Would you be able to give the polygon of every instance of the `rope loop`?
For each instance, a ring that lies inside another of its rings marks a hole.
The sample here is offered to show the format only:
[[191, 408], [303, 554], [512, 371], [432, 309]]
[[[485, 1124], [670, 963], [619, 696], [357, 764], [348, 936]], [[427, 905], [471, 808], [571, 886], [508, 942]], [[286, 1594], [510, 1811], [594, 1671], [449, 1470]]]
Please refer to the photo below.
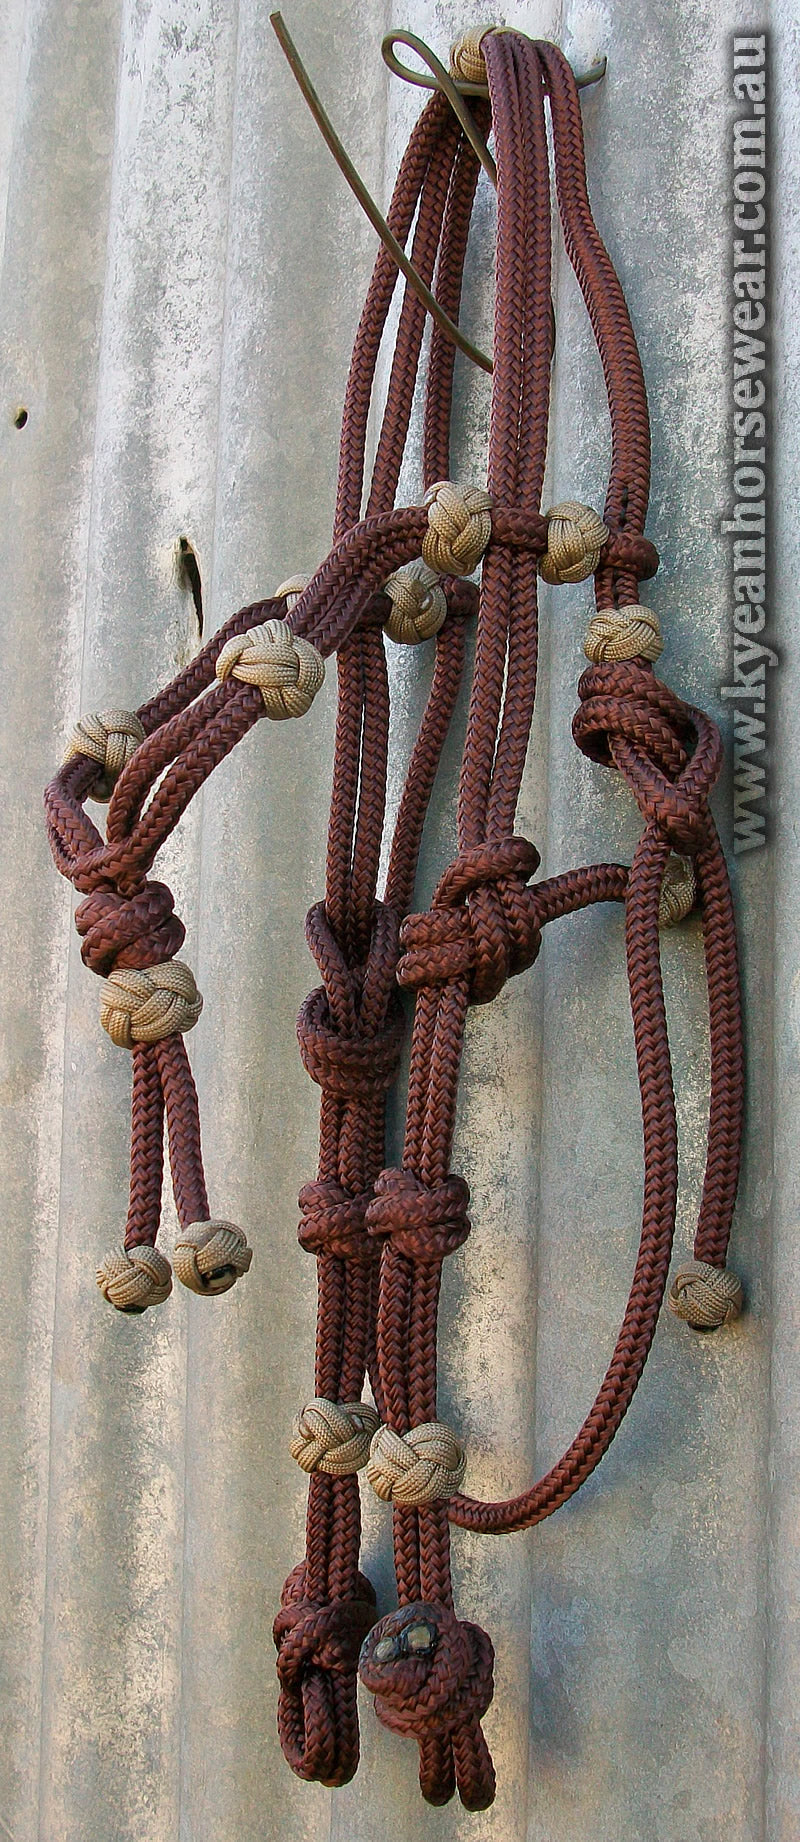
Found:
[[417, 1739], [420, 1749], [420, 1781], [423, 1794], [430, 1803], [441, 1804], [452, 1794], [451, 1784], [440, 1779], [442, 1742], [451, 1739], [460, 1796], [466, 1808], [477, 1811], [489, 1807], [495, 1795], [495, 1772], [478, 1724], [492, 1701], [494, 1652], [489, 1636], [477, 1625], [457, 1619], [450, 1607], [420, 1600], [405, 1605], [376, 1622], [362, 1646], [357, 1669], [363, 1686], [375, 1697], [375, 1711], [382, 1724], [393, 1733]]

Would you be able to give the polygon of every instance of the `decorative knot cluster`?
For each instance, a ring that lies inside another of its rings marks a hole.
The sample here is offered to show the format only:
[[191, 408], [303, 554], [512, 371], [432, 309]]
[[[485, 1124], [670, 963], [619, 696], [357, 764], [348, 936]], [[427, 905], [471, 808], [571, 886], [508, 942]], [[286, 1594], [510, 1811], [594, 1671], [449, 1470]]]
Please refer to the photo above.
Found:
[[420, 1602], [408, 1604], [379, 1620], [370, 1631], [362, 1647], [358, 1665], [361, 1682], [375, 1698], [376, 1713], [384, 1726], [401, 1735], [451, 1734], [470, 1718], [480, 1719], [492, 1700], [494, 1651], [489, 1636], [473, 1623], [458, 1620], [452, 1611], [441, 1605]]
[[380, 1416], [371, 1404], [360, 1402], [335, 1403], [324, 1398], [316, 1398], [304, 1407], [294, 1421], [289, 1450], [301, 1468], [308, 1473], [320, 1471], [333, 1476], [345, 1476], [356, 1472], [367, 1464], [371, 1441], [380, 1424]]
[[102, 803], [110, 801], [117, 780], [138, 746], [145, 738], [145, 732], [136, 714], [125, 710], [110, 710], [99, 714], [91, 713], [81, 716], [70, 737], [64, 757], [65, 762], [75, 755], [86, 756], [97, 763], [100, 769], [89, 790], [89, 796]]
[[600, 611], [589, 622], [584, 642], [584, 652], [592, 663], [615, 662], [641, 657], [654, 664], [664, 648], [658, 617], [649, 609], [640, 604], [628, 604], [619, 608]]
[[174, 913], [174, 899], [166, 884], [148, 881], [136, 895], [126, 897], [113, 890], [101, 889], [92, 892], [75, 910], [75, 926], [82, 939], [81, 956], [84, 964], [97, 974], [106, 976], [116, 967], [125, 968], [130, 962], [136, 970], [171, 961], [184, 943], [185, 931], [183, 923]]
[[145, 969], [115, 968], [105, 981], [101, 999], [101, 1023], [117, 1046], [131, 1049], [136, 1042], [152, 1043], [173, 1034], [186, 1032], [196, 1024], [201, 1013], [203, 1001], [190, 968], [178, 959]]
[[427, 511], [429, 528], [422, 545], [422, 559], [436, 575], [469, 576], [476, 567], [491, 539], [491, 497], [485, 490], [474, 487], [463, 487], [452, 482], [436, 482], [426, 492], [422, 502]]
[[602, 549], [609, 536], [608, 528], [594, 509], [578, 502], [566, 501], [553, 506], [546, 515], [548, 520], [548, 535], [547, 550], [538, 563], [539, 574], [549, 583], [556, 585], [580, 582], [592, 574], [598, 566]]
[[138, 1315], [148, 1308], [163, 1303], [172, 1291], [172, 1270], [169, 1262], [154, 1245], [137, 1245], [129, 1248], [119, 1247], [112, 1250], [103, 1258], [97, 1270], [97, 1283], [104, 1297], [119, 1311]]
[[232, 1287], [251, 1265], [252, 1253], [245, 1236], [237, 1226], [225, 1220], [210, 1220], [194, 1223], [181, 1232], [173, 1251], [174, 1270], [180, 1282], [196, 1293], [203, 1296], [223, 1293]]
[[307, 712], [324, 679], [325, 668], [323, 659], [311, 643], [296, 636], [285, 621], [274, 618], [228, 640], [216, 660], [216, 675], [223, 682], [231, 675], [261, 690], [267, 715], [275, 721], [300, 716]]
[[702, 1261], [694, 1260], [687, 1263], [674, 1274], [668, 1297], [669, 1306], [675, 1315], [697, 1329], [715, 1329], [733, 1321], [741, 1312], [743, 1300], [742, 1286], [738, 1276], [728, 1268], [719, 1268]]
[[526, 839], [513, 837], [489, 841], [464, 851], [446, 871], [435, 891], [431, 911], [406, 917], [401, 928], [402, 957], [396, 970], [399, 985], [412, 988], [443, 984], [455, 978], [469, 975], [471, 1003], [486, 1003], [495, 997], [508, 978], [534, 963], [542, 940], [526, 884], [539, 865], [539, 853]]
[[337, 1184], [320, 1180], [306, 1184], [301, 1188], [298, 1199], [301, 1211], [298, 1239], [302, 1248], [315, 1256], [326, 1256], [349, 1261], [372, 1262], [378, 1250], [366, 1230], [366, 1211], [372, 1195], [371, 1191], [353, 1196]]
[[447, 601], [438, 576], [421, 558], [398, 569], [389, 576], [384, 584], [384, 591], [393, 604], [392, 613], [384, 622], [384, 629], [388, 636], [397, 643], [412, 644], [427, 640], [439, 632], [447, 617]]
[[659, 927], [665, 929], [679, 924], [691, 911], [695, 903], [697, 892], [696, 878], [691, 862], [686, 858], [673, 855], [668, 861], [665, 870], [659, 899], [658, 916]]
[[487, 84], [487, 72], [481, 45], [488, 32], [495, 29], [491, 26], [483, 26], [472, 29], [457, 39], [450, 48], [450, 74], [465, 83], [483, 86]]
[[469, 1189], [462, 1177], [452, 1175], [431, 1189], [412, 1172], [400, 1169], [389, 1169], [382, 1172], [375, 1182], [373, 1197], [366, 1211], [366, 1223], [370, 1237], [390, 1238], [394, 1251], [417, 1264], [437, 1263], [454, 1252], [469, 1236], [471, 1225], [468, 1217]]
[[411, 1507], [449, 1498], [460, 1490], [466, 1470], [466, 1452], [454, 1431], [442, 1422], [424, 1422], [401, 1435], [385, 1424], [379, 1427], [372, 1440], [366, 1471], [367, 1479], [378, 1496], [384, 1501]]

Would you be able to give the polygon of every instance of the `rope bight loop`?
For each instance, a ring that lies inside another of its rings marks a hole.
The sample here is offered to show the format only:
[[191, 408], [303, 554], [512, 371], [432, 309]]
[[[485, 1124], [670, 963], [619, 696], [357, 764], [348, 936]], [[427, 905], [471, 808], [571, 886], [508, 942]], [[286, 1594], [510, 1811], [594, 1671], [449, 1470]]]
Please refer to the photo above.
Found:
[[[130, 1200], [123, 1244], [99, 1264], [102, 1294], [123, 1313], [172, 1303], [172, 1265], [160, 1247], [164, 1119], [180, 1230], [173, 1257], [177, 1278], [200, 1298], [227, 1293], [252, 1262], [244, 1232], [209, 1212], [197, 1102], [185, 1041], [203, 1003], [179, 951], [186, 935], [167, 886], [149, 879], [155, 856], [204, 782], [258, 720], [303, 715], [322, 686], [325, 659], [337, 652], [338, 705], [325, 895], [305, 921], [320, 980], [297, 1020], [301, 1059], [321, 1091], [319, 1170], [300, 1190], [300, 1244], [317, 1261], [318, 1319], [313, 1383], [290, 1438], [308, 1487], [306, 1556], [287, 1578], [275, 1624], [281, 1745], [298, 1776], [342, 1786], [358, 1766], [357, 1670], [384, 1725], [417, 1741], [424, 1798], [483, 1810], [494, 1797], [494, 1771], [481, 1724], [493, 1692], [491, 1638], [456, 1614], [450, 1571], [450, 1525], [491, 1533], [529, 1527], [559, 1508], [593, 1471], [618, 1430], [643, 1370], [667, 1284], [678, 1192], [675, 1110], [660, 965], [663, 929], [699, 917], [708, 989], [711, 1065], [706, 1168], [691, 1261], [674, 1275], [671, 1310], [701, 1331], [729, 1324], [741, 1306], [741, 1288], [726, 1260], [741, 1150], [743, 1063], [736, 943], [729, 881], [709, 802], [722, 759], [716, 726], [656, 677], [661, 626], [638, 592], [659, 561], [645, 533], [651, 446], [644, 379], [621, 286], [589, 211], [577, 82], [556, 46], [488, 26], [454, 46], [452, 71], [469, 92], [474, 138], [493, 136], [498, 200], [492, 399], [486, 480], [451, 481], [452, 346], [480, 160], [442, 90], [435, 90], [410, 134], [387, 219], [391, 240], [410, 256], [371, 480], [363, 493], [370, 401], [398, 272], [388, 247], [378, 254], [356, 338], [345, 396], [332, 549], [311, 578], [289, 576], [276, 594], [236, 613], [177, 678], [137, 711], [82, 718], [44, 801], [55, 864], [82, 896], [76, 917], [85, 964], [104, 979], [102, 1021], [133, 1062]], [[464, 1493], [465, 1444], [438, 1416], [437, 1313], [443, 1263], [470, 1234], [469, 1189], [451, 1166], [460, 1058], [468, 1014], [536, 960], [548, 922], [606, 901], [622, 903], [645, 1153], [641, 1239], [620, 1333], [596, 1399], [566, 1451], [538, 1482], [509, 1502], [488, 1503]], [[539, 584], [594, 584], [573, 739], [592, 763], [617, 769], [641, 812], [642, 831], [631, 865], [600, 863], [537, 880], [538, 850], [514, 828], [534, 709]], [[612, 451], [601, 513], [570, 498], [542, 512], [551, 362], [551, 207], [546, 107], [563, 239], [585, 300], [607, 387]], [[467, 621], [478, 635], [458, 793], [457, 848], [426, 913], [413, 908], [417, 862], [429, 801], [464, 674]], [[391, 708], [385, 640], [431, 645], [430, 687], [390, 838], [384, 838]], [[391, 1509], [398, 1606], [376, 1624], [375, 1592], [360, 1570], [360, 1469]], [[418, 503], [397, 506], [431, 289], [441, 310], [429, 340]], [[399, 986], [414, 1006], [404, 1143], [398, 1168], [385, 1169], [385, 1106], [400, 1065], [405, 1019]], [[86, 813], [86, 799], [108, 800], [105, 837]]]

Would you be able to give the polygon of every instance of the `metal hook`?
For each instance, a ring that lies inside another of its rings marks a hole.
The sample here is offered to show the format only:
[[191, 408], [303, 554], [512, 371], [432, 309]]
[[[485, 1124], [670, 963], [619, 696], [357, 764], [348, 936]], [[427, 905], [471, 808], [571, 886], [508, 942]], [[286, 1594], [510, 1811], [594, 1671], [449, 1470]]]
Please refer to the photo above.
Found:
[[[424, 41], [411, 32], [399, 30], [386, 35], [382, 43], [382, 56], [390, 71], [411, 84], [433, 90], [439, 89], [444, 93], [477, 157], [495, 188], [497, 184], [497, 171], [496, 164], [463, 98], [465, 94], [489, 97], [488, 86], [456, 81]], [[420, 72], [415, 72], [394, 56], [394, 45], [401, 43], [414, 51], [433, 73], [429, 79]]]
[[492, 373], [492, 361], [466, 337], [456, 323], [449, 318], [410, 261], [401, 245], [395, 237], [352, 162], [331, 123], [304, 67], [281, 14], [277, 12], [270, 15], [270, 21], [300, 89], [333, 156], [366, 215], [397, 265], [443, 332], [469, 358], [486, 372]]

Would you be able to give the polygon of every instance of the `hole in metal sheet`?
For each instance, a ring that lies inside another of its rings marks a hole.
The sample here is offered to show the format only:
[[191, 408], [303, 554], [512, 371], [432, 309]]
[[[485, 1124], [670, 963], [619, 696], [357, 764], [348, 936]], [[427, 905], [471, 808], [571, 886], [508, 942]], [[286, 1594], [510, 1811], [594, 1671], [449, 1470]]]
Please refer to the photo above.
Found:
[[26, 408], [21, 406], [15, 412], [13, 418], [14, 427], [20, 430], [26, 426], [28, 419], [28, 412]]
[[198, 561], [194, 548], [187, 537], [180, 536], [177, 549], [178, 578], [182, 587], [191, 593], [196, 615], [199, 635], [202, 636], [203, 626], [202, 584]]

